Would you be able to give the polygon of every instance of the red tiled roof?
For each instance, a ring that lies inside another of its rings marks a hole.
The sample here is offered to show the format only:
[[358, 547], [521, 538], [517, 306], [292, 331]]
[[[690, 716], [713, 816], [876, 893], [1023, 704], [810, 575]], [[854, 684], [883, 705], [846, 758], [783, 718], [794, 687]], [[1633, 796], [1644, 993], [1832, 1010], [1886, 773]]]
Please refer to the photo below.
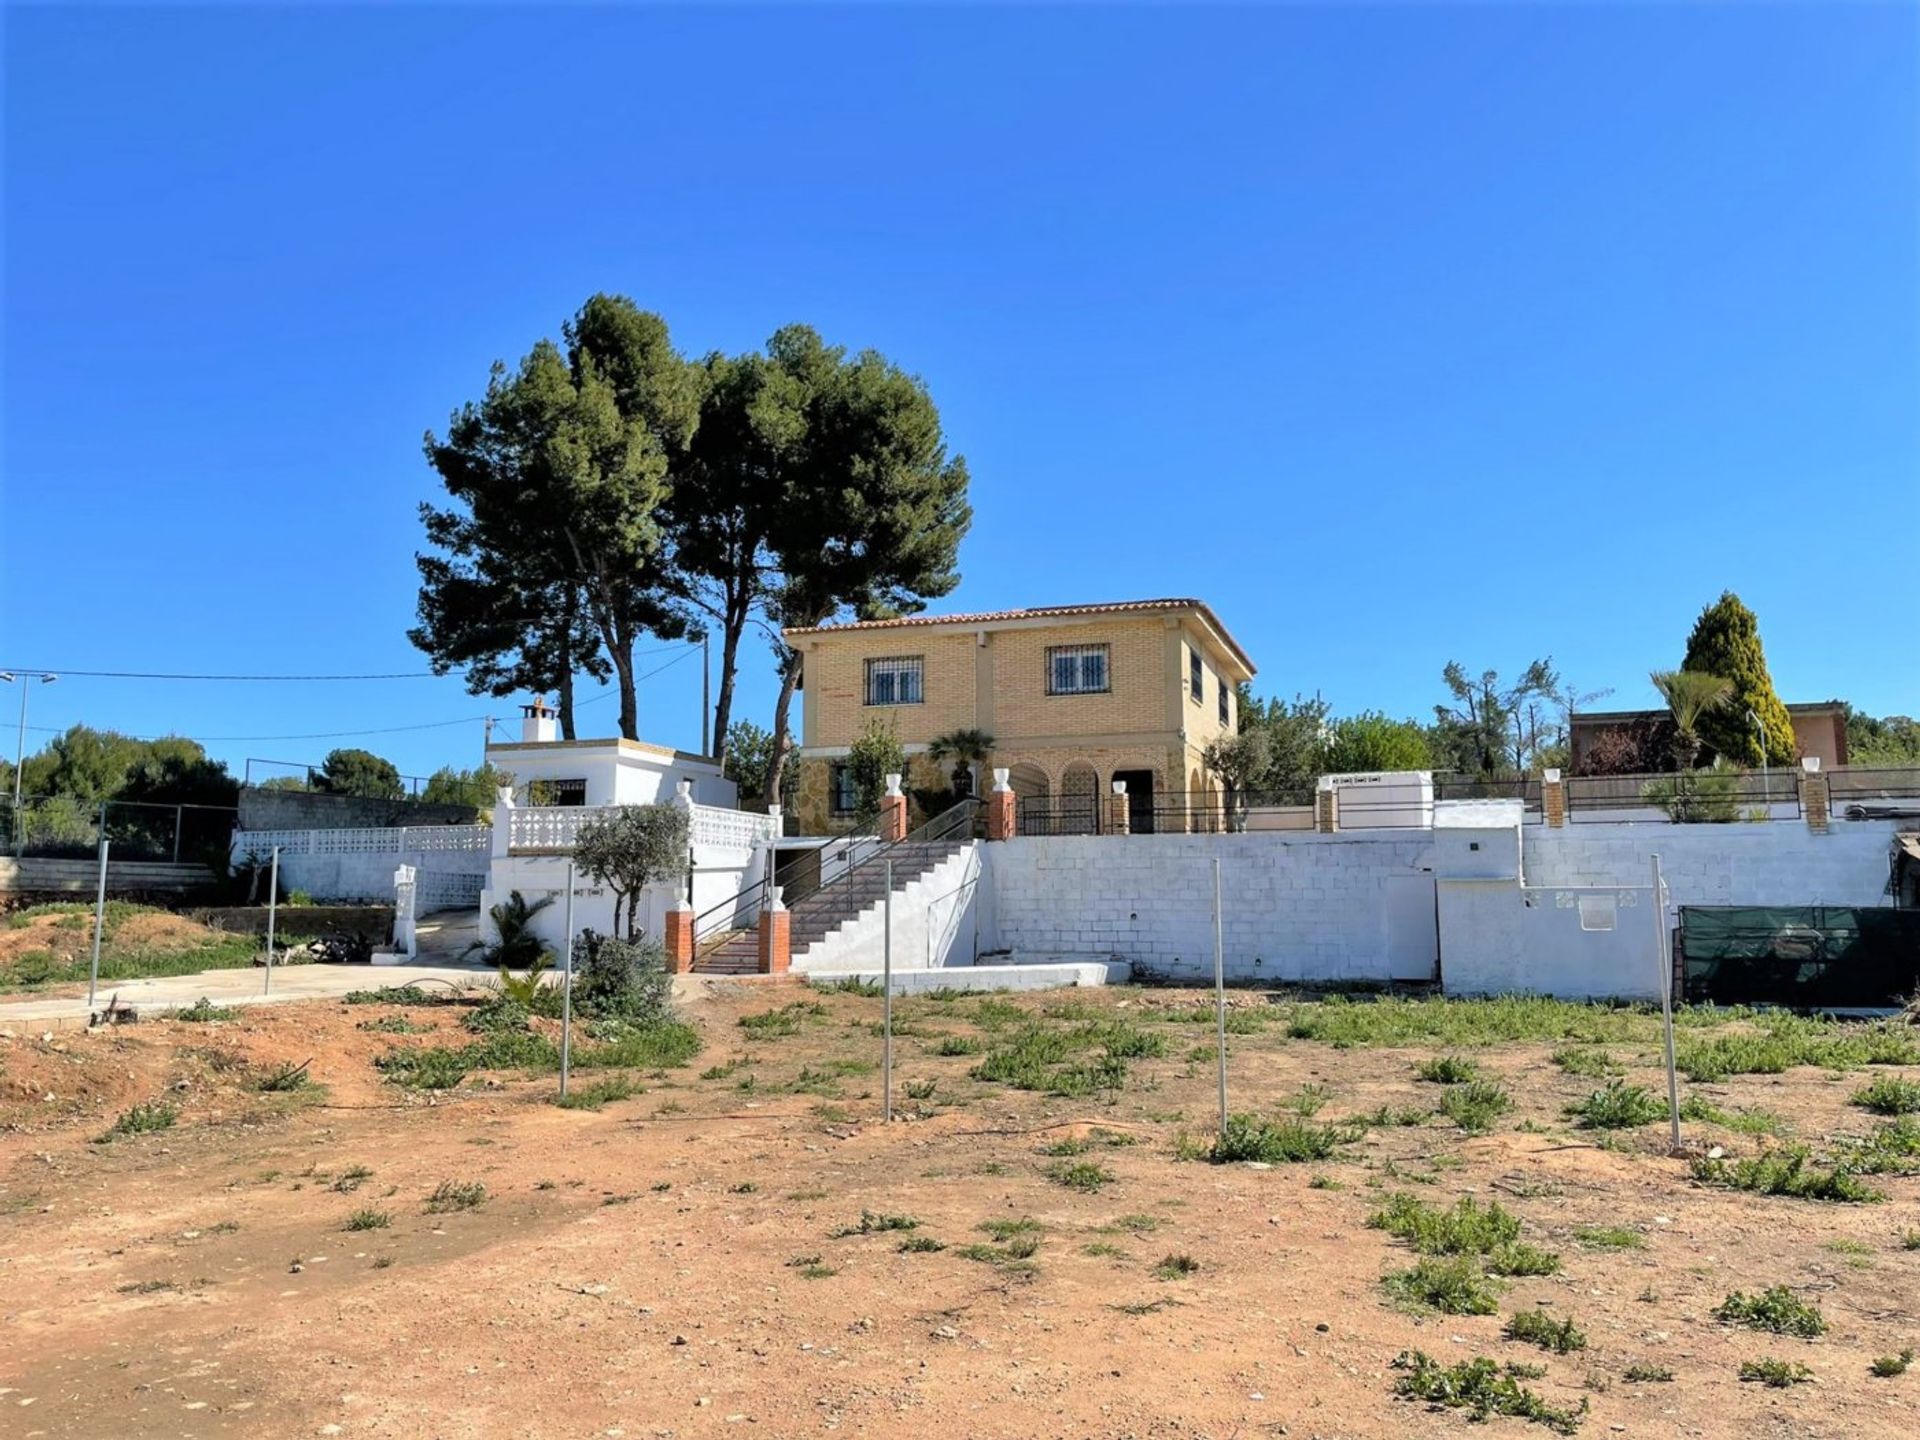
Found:
[[913, 615], [881, 620], [848, 622], [844, 624], [788, 628], [782, 632], [788, 636], [943, 625], [983, 625], [1051, 618], [1065, 618], [1096, 615], [1193, 611], [1201, 615], [1250, 674], [1255, 671], [1254, 663], [1205, 602], [1191, 598], [1165, 598], [1075, 605], [1032, 607], [997, 611], [938, 615]]

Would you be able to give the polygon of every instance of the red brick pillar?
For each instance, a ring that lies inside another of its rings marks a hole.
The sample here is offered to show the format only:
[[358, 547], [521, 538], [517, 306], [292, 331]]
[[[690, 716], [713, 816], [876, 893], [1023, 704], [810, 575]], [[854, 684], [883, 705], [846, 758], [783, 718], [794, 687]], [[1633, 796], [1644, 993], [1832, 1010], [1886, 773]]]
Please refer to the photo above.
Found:
[[1016, 796], [1008, 784], [1008, 769], [995, 769], [994, 774], [995, 786], [986, 799], [986, 837], [988, 841], [1002, 841], [1012, 838], [1016, 834], [1017, 822]]
[[1831, 797], [1827, 778], [1819, 773], [1820, 760], [1816, 757], [1806, 757], [1801, 761], [1802, 767], [1799, 778], [1800, 800], [1802, 815], [1811, 834], [1829, 834]]
[[770, 904], [760, 912], [758, 923], [758, 968], [760, 973], [777, 975], [788, 973], [791, 959], [790, 928], [790, 913], [780, 899], [782, 887], [770, 887]]
[[1566, 792], [1560, 769], [1549, 768], [1543, 771], [1542, 788], [1542, 806], [1544, 822], [1549, 828], [1564, 828], [1567, 818]]
[[887, 791], [881, 801], [879, 835], [884, 842], [896, 842], [904, 839], [908, 833], [907, 816], [907, 800], [901, 790], [902, 775], [896, 773], [886, 775]]
[[694, 957], [694, 913], [683, 901], [667, 912], [664, 933], [667, 968], [673, 974], [691, 973]]

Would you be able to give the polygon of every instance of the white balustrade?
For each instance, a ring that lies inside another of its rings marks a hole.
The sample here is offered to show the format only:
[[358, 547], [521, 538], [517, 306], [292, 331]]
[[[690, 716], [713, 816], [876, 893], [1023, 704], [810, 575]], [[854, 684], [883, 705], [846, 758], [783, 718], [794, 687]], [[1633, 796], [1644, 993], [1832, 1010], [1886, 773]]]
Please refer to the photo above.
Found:
[[[508, 813], [508, 840], [510, 853], [568, 853], [574, 848], [581, 826], [624, 807], [516, 807]], [[690, 808], [690, 839], [693, 844], [751, 849], [775, 838], [775, 819], [766, 815], [696, 804]]]
[[418, 827], [378, 827], [301, 830], [241, 831], [235, 833], [231, 853], [241, 857], [251, 852], [265, 857], [277, 846], [284, 855], [402, 854], [432, 851], [486, 853], [490, 847], [491, 829], [483, 826], [422, 826]]

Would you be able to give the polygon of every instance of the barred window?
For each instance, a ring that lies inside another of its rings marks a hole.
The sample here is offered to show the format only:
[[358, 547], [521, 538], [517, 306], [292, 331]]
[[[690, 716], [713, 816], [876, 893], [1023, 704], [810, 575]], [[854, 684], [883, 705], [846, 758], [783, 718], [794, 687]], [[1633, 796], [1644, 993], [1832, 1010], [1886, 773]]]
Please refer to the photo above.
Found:
[[834, 763], [830, 768], [830, 805], [832, 813], [836, 815], [852, 814], [857, 809], [857, 794], [851, 765], [844, 763]]
[[1218, 719], [1221, 726], [1226, 727], [1231, 727], [1231, 714], [1230, 691], [1224, 677], [1218, 677], [1219, 688], [1218, 697]]
[[1047, 652], [1048, 674], [1048, 693], [1054, 695], [1102, 693], [1110, 689], [1108, 659], [1109, 647], [1104, 644], [1049, 648]]
[[547, 779], [530, 781], [528, 787], [528, 802], [534, 806], [566, 806], [585, 807], [587, 783], [584, 778], [573, 779]]
[[1197, 648], [1189, 646], [1189, 678], [1191, 699], [1195, 702], [1201, 702], [1203, 698], [1204, 667], [1201, 655]]
[[868, 659], [866, 665], [865, 704], [871, 706], [921, 704], [923, 699], [922, 684], [923, 661], [921, 656]]

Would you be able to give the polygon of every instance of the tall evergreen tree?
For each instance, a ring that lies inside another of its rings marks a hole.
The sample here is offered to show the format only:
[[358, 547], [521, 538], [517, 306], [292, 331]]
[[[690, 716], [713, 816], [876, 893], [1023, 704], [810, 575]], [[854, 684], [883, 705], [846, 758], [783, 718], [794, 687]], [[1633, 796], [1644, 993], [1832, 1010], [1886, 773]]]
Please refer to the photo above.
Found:
[[[1731, 683], [1731, 692], [1723, 703], [1707, 711], [1699, 719], [1700, 739], [1718, 756], [1738, 765], [1755, 766], [1764, 758], [1773, 765], [1793, 764], [1797, 751], [1790, 715], [1774, 690], [1759, 635], [1756, 615], [1730, 590], [1702, 611], [1688, 640], [1682, 670], [1719, 675]], [[1766, 736], [1763, 753], [1760, 731]]]
[[701, 378], [673, 351], [664, 322], [622, 297], [595, 295], [565, 326], [565, 348], [542, 339], [513, 372], [496, 364], [484, 399], [456, 413], [444, 440], [428, 434], [427, 453], [454, 504], [445, 509], [421, 507], [429, 541], [444, 553], [421, 556], [420, 623], [409, 635], [441, 670], [465, 666], [470, 690], [499, 695], [518, 689], [554, 690], [560, 695], [563, 734], [572, 735], [572, 675], [612, 675], [619, 687], [619, 734], [638, 739], [638, 710], [633, 661], [636, 642], [648, 633], [674, 638], [686, 633], [686, 618], [663, 589], [660, 515], [675, 458], [683, 453], [697, 419]]

